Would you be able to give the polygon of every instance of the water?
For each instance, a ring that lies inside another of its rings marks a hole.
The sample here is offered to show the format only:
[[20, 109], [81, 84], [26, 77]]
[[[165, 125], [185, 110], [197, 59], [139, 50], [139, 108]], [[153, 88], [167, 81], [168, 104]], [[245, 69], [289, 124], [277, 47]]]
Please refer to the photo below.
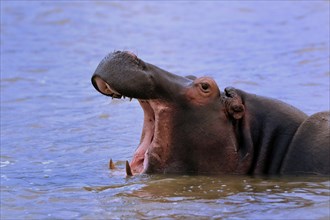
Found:
[[[329, 178], [318, 177], [290, 178], [271, 178], [240, 176], [167, 176], [157, 175], [126, 178], [124, 172], [124, 161], [130, 160], [139, 140], [142, 124], [142, 111], [137, 101], [111, 100], [97, 93], [91, 85], [90, 78], [100, 60], [109, 52], [116, 50], [130, 50], [138, 54], [142, 59], [179, 75], [207, 75], [215, 78], [221, 89], [232, 86], [254, 93], [280, 99], [301, 109], [308, 114], [329, 109], [329, 1], [282, 1], [264, 2], [260, 1], [236, 2], [165, 2], [65, 1], [1, 1], [1, 219], [91, 219], [152, 218], [167, 219], [174, 218], [193, 219], [329, 219]], [[116, 161], [117, 170], [111, 171], [107, 168], [110, 157]]]

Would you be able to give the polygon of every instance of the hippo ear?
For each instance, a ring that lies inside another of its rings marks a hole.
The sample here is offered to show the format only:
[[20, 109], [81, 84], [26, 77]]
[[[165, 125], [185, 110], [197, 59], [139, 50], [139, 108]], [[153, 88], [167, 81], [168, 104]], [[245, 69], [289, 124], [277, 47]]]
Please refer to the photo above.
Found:
[[245, 110], [244, 106], [242, 105], [244, 104], [239, 103], [241, 104], [237, 103], [234, 103], [231, 107], [229, 111], [233, 118], [235, 118], [237, 120], [241, 119], [243, 117]]
[[241, 97], [237, 94], [236, 89], [232, 88], [233, 87], [227, 87], [229, 88], [225, 88], [225, 94], [226, 96], [225, 101], [226, 109], [230, 116], [237, 120], [241, 119], [244, 115], [245, 111], [245, 108], [242, 101]]

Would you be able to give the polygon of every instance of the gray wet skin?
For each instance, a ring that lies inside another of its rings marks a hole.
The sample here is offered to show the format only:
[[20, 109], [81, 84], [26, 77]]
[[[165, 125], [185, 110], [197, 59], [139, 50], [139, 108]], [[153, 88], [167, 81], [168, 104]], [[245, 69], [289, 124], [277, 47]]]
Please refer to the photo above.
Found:
[[[319, 139], [324, 140], [321, 145], [314, 146], [313, 141], [309, 141], [310, 146], [304, 147], [309, 150], [300, 151], [296, 144], [303, 137], [308, 139], [311, 135], [308, 128], [296, 133], [308, 116], [299, 110], [287, 104], [280, 101], [252, 94], [230, 87], [221, 92], [216, 82], [211, 77], [203, 77], [197, 78], [193, 76], [181, 77], [166, 71], [154, 65], [144, 62], [133, 53], [117, 51], [108, 55], [101, 61], [92, 77], [92, 85], [102, 94], [116, 98], [128, 97], [137, 99], [144, 111], [144, 123], [140, 142], [127, 169], [133, 174], [146, 173], [176, 173], [199, 174], [330, 174], [330, 158], [323, 155], [329, 155], [329, 137], [327, 132], [320, 132], [312, 134]], [[302, 164], [298, 165], [294, 162], [297, 156], [312, 165], [307, 168]], [[321, 130], [329, 129], [329, 123], [321, 123]], [[329, 121], [329, 113], [322, 113], [325, 119]], [[311, 123], [319, 123], [316, 119]], [[314, 151], [311, 158], [310, 150]], [[319, 163], [312, 163], [312, 161], [319, 161]]]

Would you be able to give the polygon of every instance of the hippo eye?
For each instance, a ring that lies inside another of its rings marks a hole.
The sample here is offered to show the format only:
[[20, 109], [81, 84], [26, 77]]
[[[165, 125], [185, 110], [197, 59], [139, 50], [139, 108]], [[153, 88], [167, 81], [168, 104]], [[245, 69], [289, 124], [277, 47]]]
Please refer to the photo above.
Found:
[[208, 93], [206, 92], [210, 92], [209, 89], [210, 89], [210, 85], [207, 83], [200, 83], [200, 87], [202, 91]]

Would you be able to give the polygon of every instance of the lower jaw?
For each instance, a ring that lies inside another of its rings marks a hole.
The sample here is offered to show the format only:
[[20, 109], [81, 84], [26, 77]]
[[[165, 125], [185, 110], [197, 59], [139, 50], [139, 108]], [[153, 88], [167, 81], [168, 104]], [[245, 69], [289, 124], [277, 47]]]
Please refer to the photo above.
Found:
[[154, 173], [160, 173], [162, 172], [163, 162], [161, 158], [160, 154], [155, 152], [155, 147], [156, 149], [158, 148], [154, 146], [153, 147], [151, 143], [150, 145], [146, 151], [144, 153], [142, 158], [142, 156], [134, 155], [133, 158], [131, 165], [133, 175], [134, 174]]
[[144, 168], [144, 166], [145, 156], [139, 156], [135, 154], [133, 157], [133, 158], [130, 164], [131, 169], [133, 174], [139, 174], [143, 172]]

